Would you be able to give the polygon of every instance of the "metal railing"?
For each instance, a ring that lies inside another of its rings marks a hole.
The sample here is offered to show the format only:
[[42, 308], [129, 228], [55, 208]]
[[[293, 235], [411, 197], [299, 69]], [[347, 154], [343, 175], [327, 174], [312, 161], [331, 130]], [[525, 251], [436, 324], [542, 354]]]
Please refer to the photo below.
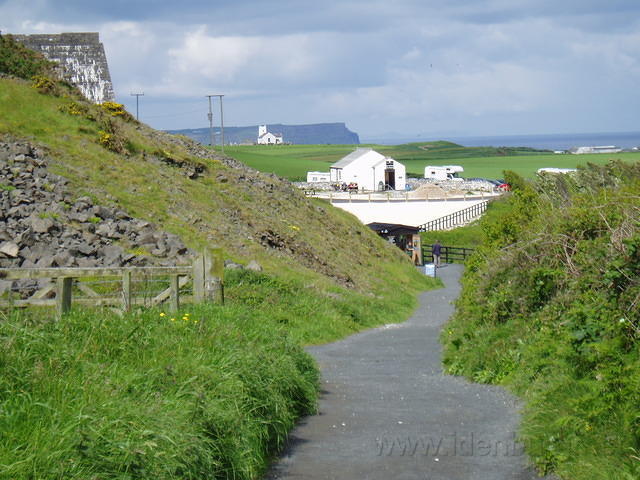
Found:
[[[475, 249], [461, 247], [441, 246], [440, 263], [464, 263], [468, 257], [472, 255]], [[432, 245], [423, 245], [423, 264], [433, 263]]]
[[465, 209], [453, 213], [430, 221], [417, 227], [422, 231], [427, 231], [446, 230], [466, 223], [482, 215], [486, 211], [489, 201], [483, 201]]

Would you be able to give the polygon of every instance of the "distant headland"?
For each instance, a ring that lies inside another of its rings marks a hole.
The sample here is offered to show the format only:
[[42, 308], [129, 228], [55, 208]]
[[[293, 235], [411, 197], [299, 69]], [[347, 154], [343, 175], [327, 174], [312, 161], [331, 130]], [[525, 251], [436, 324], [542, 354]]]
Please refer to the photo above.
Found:
[[[327, 144], [356, 145], [360, 144], [359, 135], [346, 127], [345, 123], [322, 123], [318, 124], [296, 125], [267, 124], [267, 130], [275, 134], [281, 134], [284, 142], [298, 145], [305, 144]], [[225, 144], [252, 144], [257, 141], [259, 125], [240, 127], [224, 127]], [[169, 133], [184, 135], [204, 144], [210, 144], [210, 131], [207, 127], [193, 129], [169, 130]], [[214, 130], [216, 144], [220, 142], [220, 130], [218, 126]]]

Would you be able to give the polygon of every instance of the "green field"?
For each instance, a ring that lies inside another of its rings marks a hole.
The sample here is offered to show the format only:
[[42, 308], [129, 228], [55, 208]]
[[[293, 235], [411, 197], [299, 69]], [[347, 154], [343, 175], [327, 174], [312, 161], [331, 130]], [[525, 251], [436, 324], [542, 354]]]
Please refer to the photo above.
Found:
[[[382, 145], [361, 145], [365, 147], [370, 147], [405, 164], [408, 174], [422, 177], [425, 165], [436, 165], [456, 164], [464, 167], [464, 177], [502, 178], [504, 170], [512, 170], [526, 177], [532, 177], [538, 169], [543, 167], [574, 168], [578, 165], [590, 163], [605, 164], [612, 160], [619, 159], [627, 162], [640, 160], [640, 152], [608, 154], [573, 155], [541, 152], [526, 148], [465, 147], [448, 142], [427, 142], [392, 146]], [[271, 173], [293, 180], [305, 180], [307, 171], [328, 171], [330, 165], [355, 149], [353, 145], [283, 145], [281, 146], [234, 146], [225, 148], [225, 153], [260, 171]]]

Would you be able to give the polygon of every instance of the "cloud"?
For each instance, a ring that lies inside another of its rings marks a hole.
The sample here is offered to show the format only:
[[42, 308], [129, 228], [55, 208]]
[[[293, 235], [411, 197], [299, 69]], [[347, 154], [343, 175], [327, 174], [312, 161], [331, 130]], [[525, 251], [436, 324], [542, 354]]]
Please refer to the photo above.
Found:
[[640, 106], [635, 92], [640, 78], [640, 6], [637, 0], [483, 0], [395, 0], [327, 0], [323, 3], [300, 0], [276, 0], [267, 7], [257, 0], [196, 0], [179, 4], [165, 0], [99, 3], [76, 0], [6, 0], [0, 3], [0, 30], [21, 33], [76, 31], [99, 31], [107, 53], [118, 99], [129, 103], [131, 91], [145, 91], [143, 115], [155, 118], [152, 125], [164, 128], [184, 128], [203, 125], [204, 115], [199, 111], [204, 93], [224, 93], [230, 123], [345, 121], [361, 133], [400, 129], [415, 131], [455, 130], [464, 133], [519, 133], [582, 129], [637, 130], [635, 116]]

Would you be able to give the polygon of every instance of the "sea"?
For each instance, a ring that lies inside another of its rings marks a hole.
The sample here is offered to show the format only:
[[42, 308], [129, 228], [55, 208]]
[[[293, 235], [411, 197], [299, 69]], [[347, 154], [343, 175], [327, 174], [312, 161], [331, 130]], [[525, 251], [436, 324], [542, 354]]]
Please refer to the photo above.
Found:
[[543, 150], [567, 150], [572, 147], [587, 146], [597, 146], [612, 145], [624, 149], [630, 149], [640, 147], [640, 132], [612, 132], [608, 133], [585, 133], [563, 134], [516, 135], [498, 136], [444, 136], [437, 138], [430, 138], [426, 135], [422, 136], [399, 138], [377, 138], [365, 139], [361, 143], [372, 143], [386, 145], [394, 145], [417, 142], [425, 142], [437, 140], [444, 140], [453, 142], [464, 146], [527, 147]]

